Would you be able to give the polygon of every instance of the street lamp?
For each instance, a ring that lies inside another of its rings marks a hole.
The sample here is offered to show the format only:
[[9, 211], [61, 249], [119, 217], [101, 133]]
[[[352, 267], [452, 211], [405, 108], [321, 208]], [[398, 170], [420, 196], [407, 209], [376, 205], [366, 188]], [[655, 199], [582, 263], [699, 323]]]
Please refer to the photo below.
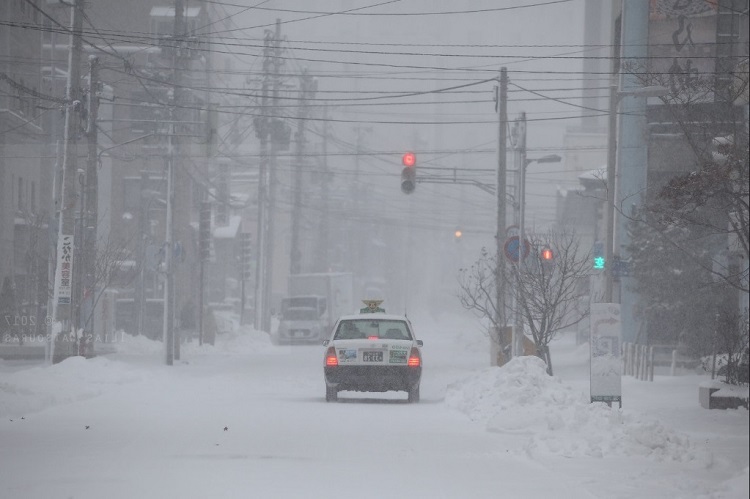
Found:
[[628, 96], [644, 98], [662, 96], [669, 94], [669, 89], [662, 86], [647, 86], [621, 92], [617, 84], [610, 85], [609, 109], [607, 179], [607, 224], [605, 270], [606, 283], [604, 303], [613, 303], [614, 240], [615, 202], [616, 176], [617, 172], [616, 165], [617, 141], [617, 108], [621, 99]]
[[[525, 156], [525, 137], [524, 139], [524, 148], [521, 149], [522, 156], [520, 164], [519, 181], [519, 193], [518, 197], [519, 215], [518, 219], [519, 233], [519, 241], [518, 272], [519, 280], [521, 273], [524, 256], [525, 240], [525, 185], [526, 169], [529, 164], [534, 163], [560, 163], [562, 159], [558, 154], [552, 154], [533, 159], [527, 159]], [[519, 310], [519, 306], [521, 298], [521, 290], [520, 281], [516, 285], [516, 311], [515, 315], [516, 323], [512, 331], [512, 356], [515, 357], [519, 355], [522, 350], [521, 345], [518, 344], [522, 336], [518, 334], [522, 331], [524, 323], [523, 317]]]

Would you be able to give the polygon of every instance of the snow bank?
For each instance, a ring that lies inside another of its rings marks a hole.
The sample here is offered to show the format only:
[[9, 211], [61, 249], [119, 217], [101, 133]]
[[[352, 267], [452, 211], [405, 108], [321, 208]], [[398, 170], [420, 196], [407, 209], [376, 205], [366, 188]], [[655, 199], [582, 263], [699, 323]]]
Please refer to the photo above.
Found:
[[49, 407], [76, 402], [96, 397], [111, 389], [112, 385], [118, 385], [147, 380], [147, 373], [124, 363], [101, 357], [87, 360], [82, 357], [71, 357], [55, 365], [37, 367], [8, 374], [0, 382], [0, 417], [16, 418], [43, 410]]
[[743, 498], [750, 497], [750, 467], [745, 467], [741, 473], [731, 479], [726, 481], [721, 485], [717, 489], [712, 495], [712, 499], [720, 499]]
[[[272, 347], [268, 334], [250, 329], [240, 328], [233, 331], [217, 335], [213, 346], [207, 343], [199, 345], [197, 338], [193, 338], [188, 342], [181, 343], [181, 351], [187, 356], [199, 356], [205, 354], [214, 354], [218, 353], [237, 354], [257, 353]], [[124, 333], [119, 336], [116, 345], [117, 353], [121, 355], [159, 355], [163, 353], [164, 347], [161, 341], [152, 340], [143, 335], [133, 336]]]
[[[148, 382], [153, 373], [152, 368], [161, 365], [161, 357], [164, 351], [163, 343], [142, 335], [134, 336], [124, 333], [118, 333], [116, 341], [110, 344], [116, 347], [116, 353], [86, 360], [82, 357], [72, 357], [51, 366], [40, 366], [4, 374], [0, 381], [0, 417], [17, 418], [55, 406], [86, 400], [103, 394], [120, 385], [138, 382]], [[199, 346], [196, 340], [182, 345], [183, 359], [193, 359], [220, 354], [229, 355], [236, 354], [241, 355], [273, 348], [266, 333], [240, 329], [217, 336], [215, 344]], [[135, 359], [149, 359], [146, 367]]]
[[689, 461], [695, 458], [695, 453], [689, 440], [655, 421], [643, 420], [637, 415], [599, 403], [591, 404], [587, 396], [562, 383], [558, 378], [547, 376], [545, 363], [537, 357], [523, 357], [514, 359], [503, 367], [490, 367], [449, 385], [446, 394], [446, 404], [467, 414], [471, 419], [485, 424], [489, 431], [524, 436], [523, 452], [530, 454], [551, 454], [569, 457], [588, 456], [597, 457], [643, 455], [659, 460], [678, 461]]
[[198, 354], [202, 351], [211, 351], [232, 354], [241, 354], [256, 353], [275, 348], [271, 343], [269, 335], [264, 332], [240, 327], [240, 328], [234, 331], [218, 335], [213, 345], [207, 345], [199, 346], [196, 340], [186, 345], [188, 351]]

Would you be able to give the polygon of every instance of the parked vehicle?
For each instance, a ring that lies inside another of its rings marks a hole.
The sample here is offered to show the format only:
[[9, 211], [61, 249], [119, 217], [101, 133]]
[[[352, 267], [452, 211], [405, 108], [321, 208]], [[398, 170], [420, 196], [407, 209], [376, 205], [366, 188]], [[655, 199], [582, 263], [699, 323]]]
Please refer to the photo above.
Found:
[[342, 315], [353, 312], [352, 295], [353, 279], [351, 273], [310, 273], [289, 276], [288, 287], [288, 296], [281, 301], [279, 328], [272, 334], [272, 341], [277, 344], [284, 343], [318, 343], [329, 335], [337, 318]]

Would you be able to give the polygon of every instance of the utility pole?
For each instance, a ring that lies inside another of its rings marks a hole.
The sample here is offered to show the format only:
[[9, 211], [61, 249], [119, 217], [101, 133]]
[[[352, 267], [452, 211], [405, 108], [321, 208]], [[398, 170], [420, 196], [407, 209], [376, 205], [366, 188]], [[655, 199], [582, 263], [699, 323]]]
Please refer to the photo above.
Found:
[[140, 264], [135, 289], [134, 305], [135, 311], [136, 335], [144, 334], [144, 329], [146, 310], [145, 287], [146, 253], [147, 237], [150, 232], [149, 219], [148, 219], [151, 200], [147, 200], [145, 196], [148, 185], [149, 175], [146, 170], [141, 170], [140, 175], [139, 231], [138, 252]]
[[163, 339], [165, 346], [165, 361], [167, 365], [172, 365], [175, 358], [179, 359], [178, 347], [175, 340], [174, 319], [174, 311], [175, 301], [173, 251], [174, 253], [174, 215], [176, 211], [175, 202], [176, 197], [175, 192], [176, 166], [179, 156], [176, 137], [176, 120], [177, 108], [180, 104], [181, 80], [181, 67], [184, 27], [184, 9], [183, 0], [175, 0], [174, 39], [174, 51], [172, 55], [173, 74], [172, 79], [173, 89], [172, 102], [170, 108], [170, 129], [168, 149], [167, 184], [167, 204], [165, 250], [165, 279], [164, 294]]
[[98, 128], [97, 123], [99, 102], [98, 98], [99, 76], [99, 59], [95, 56], [89, 56], [88, 122], [86, 131], [88, 150], [86, 173], [85, 216], [81, 233], [83, 238], [84, 256], [83, 305], [82, 309], [85, 318], [83, 322], [84, 338], [88, 337], [87, 333], [93, 336], [94, 328], [94, 318], [96, 282], [97, 233], [98, 211]]
[[84, 254], [86, 250], [84, 232], [85, 183], [85, 170], [79, 167], [77, 171], [77, 176], [80, 192], [78, 203], [79, 212], [75, 223], [74, 236], [75, 244], [78, 250], [76, 251], [73, 266], [73, 273], [74, 277], [73, 286], [73, 297], [72, 301], [74, 308], [71, 314], [73, 327], [75, 334], [77, 346], [77, 354], [81, 356], [83, 349], [83, 336], [79, 339], [78, 332], [83, 326], [83, 313], [82, 308], [84, 300], [83, 295], [84, 263]]
[[[256, 274], [256, 300], [254, 325], [256, 329], [269, 332], [271, 322], [270, 307], [272, 283], [276, 173], [278, 151], [281, 139], [279, 132], [280, 122], [275, 119], [280, 87], [279, 73], [281, 64], [280, 55], [281, 51], [280, 42], [281, 20], [277, 19], [274, 33], [266, 31], [264, 42], [263, 78], [262, 82], [261, 99], [262, 116], [256, 120], [256, 134], [260, 140], [260, 162], [258, 186], [258, 256]], [[270, 107], [268, 95], [270, 85], [272, 96]]]
[[[80, 125], [81, 94], [80, 83], [80, 68], [82, 49], [82, 34], [83, 0], [75, 0], [71, 16], [71, 45], [68, 61], [68, 76], [66, 90], [66, 106], [63, 151], [63, 171], [60, 216], [58, 228], [55, 280], [54, 288], [53, 315], [55, 321], [62, 322], [61, 333], [70, 332], [73, 306], [72, 301], [72, 292], [75, 210], [78, 194], [76, 189], [77, 169], [77, 148]], [[54, 362], [54, 338], [52, 338], [52, 357]]]
[[273, 78], [271, 112], [273, 124], [270, 130], [270, 136], [271, 140], [270, 147], [268, 203], [269, 211], [268, 215], [267, 264], [265, 284], [266, 306], [263, 317], [263, 326], [261, 330], [271, 332], [271, 309], [270, 305], [273, 287], [273, 268], [276, 209], [276, 194], [279, 146], [282, 140], [280, 130], [282, 123], [276, 117], [278, 113], [278, 103], [280, 87], [281, 53], [281, 20], [277, 18], [273, 40], [273, 54], [272, 59], [273, 69], [272, 74]]
[[[354, 215], [349, 221], [350, 233], [353, 237], [348, 237], [349, 246], [348, 250], [349, 254], [348, 263], [349, 269], [361, 268], [362, 256], [362, 249], [361, 242], [363, 238], [363, 227], [362, 218], [360, 214], [363, 210], [362, 205], [362, 190], [360, 186], [361, 159], [362, 149], [362, 129], [361, 124], [356, 124], [356, 148], [354, 162], [354, 172], [351, 187], [352, 211]], [[359, 89], [355, 82], [355, 90]]]
[[320, 190], [321, 202], [321, 215], [319, 221], [319, 228], [317, 236], [315, 272], [326, 272], [329, 260], [328, 256], [329, 238], [329, 185], [328, 178], [329, 174], [327, 158], [328, 128], [328, 117], [327, 104], [324, 105], [322, 128], [322, 157], [321, 174], [322, 178]]
[[526, 137], [527, 125], [525, 112], [522, 112], [517, 122], [518, 126], [517, 147], [519, 161], [518, 166], [518, 189], [517, 196], [519, 237], [516, 290], [515, 323], [512, 333], [512, 345], [511, 349], [513, 357], [521, 355], [524, 323], [524, 318], [521, 312], [522, 293], [521, 282], [521, 275], [524, 269], [525, 247], [525, 180], [527, 163], [526, 156]]
[[[496, 260], [497, 268], [495, 274], [496, 297], [494, 322], [496, 326], [495, 336], [494, 340], [501, 351], [504, 349], [502, 334], [506, 322], [505, 311], [505, 285], [503, 273], [501, 269], [504, 264], [504, 242], [506, 235], [506, 175], [507, 169], [506, 154], [507, 118], [507, 89], [508, 83], [507, 68], [501, 68], [499, 86], [496, 97], [497, 101], [498, 121], [498, 160], [496, 190], [497, 223], [496, 232]], [[492, 358], [493, 366], [496, 361]]]
[[297, 123], [294, 178], [293, 183], [293, 211], [292, 215], [290, 265], [290, 274], [300, 274], [302, 255], [300, 240], [300, 226], [302, 215], [302, 178], [305, 142], [305, 122], [308, 115], [308, 99], [313, 91], [313, 79], [304, 69], [300, 79], [300, 104]]
[[267, 220], [269, 215], [267, 203], [269, 182], [268, 181], [268, 137], [269, 133], [268, 104], [268, 94], [270, 74], [271, 33], [266, 31], [264, 41], [263, 78], [261, 86], [261, 116], [255, 120], [256, 135], [259, 140], [259, 153], [260, 157], [258, 183], [257, 246], [258, 245], [256, 270], [255, 307], [254, 327], [258, 330], [262, 330], [268, 302], [265, 283], [267, 275], [266, 270], [268, 262], [267, 257], [268, 224]]
[[163, 301], [163, 340], [165, 347], [165, 361], [166, 365], [173, 365], [174, 355], [173, 306], [173, 284], [174, 280], [172, 259], [173, 247], [173, 242], [174, 182], [174, 146], [173, 142], [174, 128], [174, 122], [170, 126], [170, 132], [168, 148], [167, 183], [167, 200], [166, 229], [164, 249], [164, 259], [165, 277]]

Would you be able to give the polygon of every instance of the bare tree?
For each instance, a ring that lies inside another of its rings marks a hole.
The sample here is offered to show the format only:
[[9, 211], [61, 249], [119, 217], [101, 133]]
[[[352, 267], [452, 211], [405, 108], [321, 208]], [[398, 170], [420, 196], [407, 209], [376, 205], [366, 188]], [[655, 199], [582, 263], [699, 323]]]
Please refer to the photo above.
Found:
[[[589, 315], [588, 307], [581, 307], [581, 298], [589, 294], [587, 289], [590, 261], [590, 253], [582, 251], [575, 233], [567, 230], [551, 231], [544, 234], [530, 237], [532, 252], [520, 265], [503, 260], [498, 266], [495, 258], [484, 248], [479, 259], [468, 269], [462, 269], [459, 278], [459, 299], [464, 308], [476, 312], [479, 316], [488, 320], [492, 327], [506, 326], [494, 323], [495, 311], [495, 272], [499, 272], [508, 289], [515, 290], [518, 299], [506, 305], [513, 314], [521, 314], [534, 342], [538, 356], [547, 362], [548, 373], [552, 374], [552, 364], [548, 346], [557, 332], [573, 326]], [[543, 249], [550, 249], [552, 256], [548, 261], [539, 257]]]
[[[106, 290], [113, 285], [128, 286], [134, 279], [137, 274], [138, 268], [134, 268], [132, 272], [123, 275], [123, 262], [130, 260], [133, 253], [127, 249], [129, 239], [115, 238], [110, 236], [105, 239], [101, 238], [96, 252], [94, 280], [92, 289], [86, 289], [83, 293], [94, 293], [91, 309], [81, 312], [81, 321], [84, 331], [90, 331], [97, 305]], [[57, 362], [70, 355], [80, 355], [87, 356], [92, 354], [92, 344], [95, 339], [95, 334], [86, 335], [79, 337], [78, 330], [76, 330], [74, 339], [69, 337], [55, 335], [52, 352], [53, 362]], [[77, 299], [82, 300], [83, 296]]]
[[715, 351], [722, 352], [723, 356], [715, 365], [718, 369], [717, 373], [726, 383], [736, 385], [746, 385], [750, 382], [749, 375], [749, 361], [748, 357], [749, 349], [748, 319], [747, 312], [736, 314], [731, 310], [721, 314], [717, 314], [717, 320], [714, 343]]
[[669, 88], [669, 95], [662, 98], [664, 105], [650, 110], [657, 118], [660, 134], [671, 137], [673, 152], [686, 152], [666, 157], [649, 171], [649, 189], [644, 195], [644, 204], [634, 213], [625, 215], [629, 218], [631, 266], [641, 308], [647, 320], [650, 338], [668, 342], [683, 341], [693, 355], [702, 356], [720, 349], [731, 358], [742, 353], [747, 336], [747, 310], [741, 306], [749, 289], [750, 231], [750, 178], [747, 118], [748, 82], [747, 57], [726, 57], [715, 72], [657, 71], [647, 63], [629, 62], [623, 69], [638, 78], [644, 86], [660, 85]]
[[[122, 264], [132, 258], [132, 253], [128, 248], [128, 240], [113, 239], [111, 235], [106, 239], [102, 239], [97, 246], [93, 289], [85, 289], [84, 293], [94, 293], [92, 309], [86, 311], [81, 316], [82, 327], [84, 331], [92, 330], [91, 326], [97, 305], [106, 290], [113, 285], [115, 281], [124, 277], [124, 282], [118, 282], [119, 285], [128, 286], [133, 282], [140, 269], [136, 266], [123, 277], [122, 272]], [[87, 341], [92, 341], [94, 334], [89, 338], [83, 338]], [[145, 262], [138, 262], [137, 265], [143, 265]]]
[[458, 278], [459, 288], [458, 297], [462, 306], [476, 314], [481, 319], [487, 321], [486, 331], [491, 340], [498, 343], [498, 347], [502, 352], [510, 346], [502, 343], [503, 339], [501, 334], [492, 334], [493, 330], [498, 332], [507, 327], [507, 323], [497, 323], [497, 317], [508, 318], [507, 305], [501, 314], [497, 313], [497, 294], [495, 274], [501, 272], [501, 278], [507, 283], [511, 278], [507, 271], [504, 260], [498, 265], [496, 256], [489, 252], [487, 248], [482, 248], [479, 259], [468, 268], [460, 269]]
[[[661, 111], [692, 152], [693, 164], [670, 164], [672, 171], [679, 169], [683, 171], [647, 194], [647, 210], [642, 210], [641, 215], [651, 212], [658, 224], [651, 226], [656, 229], [665, 226], [693, 227], [708, 235], [725, 238], [728, 251], [723, 255], [707, 260], [689, 244], [683, 244], [669, 237], [669, 231], [658, 231], [664, 242], [733, 288], [748, 292], [748, 260], [750, 256], [748, 237], [750, 233], [750, 186], [747, 119], [742, 104], [747, 105], [748, 85], [747, 58], [744, 62], [723, 73], [690, 74], [678, 75], [650, 70], [647, 64], [627, 63], [623, 70], [638, 78], [644, 86], [660, 85], [670, 89], [669, 95], [661, 98], [665, 104]], [[633, 219], [637, 223], [650, 223], [644, 215]]]

